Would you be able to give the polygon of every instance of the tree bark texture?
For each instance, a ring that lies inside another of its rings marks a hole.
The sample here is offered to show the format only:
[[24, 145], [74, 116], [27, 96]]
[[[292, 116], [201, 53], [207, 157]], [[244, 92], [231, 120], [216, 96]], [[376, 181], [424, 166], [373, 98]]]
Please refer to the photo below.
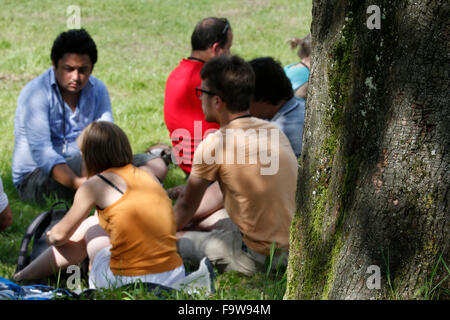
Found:
[[[336, 0], [313, 0], [313, 20], [311, 28], [313, 45], [311, 74], [308, 95], [297, 194], [298, 208], [291, 227], [291, 244], [288, 271], [288, 282], [285, 299], [399, 299], [425, 298], [425, 284], [431, 280], [434, 285], [449, 274], [442, 261], [449, 265], [450, 113], [450, 49], [449, 2], [445, 0], [372, 0], [366, 1]], [[369, 29], [367, 8], [374, 4], [380, 8], [381, 29]], [[367, 285], [373, 279], [369, 266], [379, 266], [381, 274], [380, 289]], [[449, 288], [448, 278], [439, 286]], [[440, 299], [447, 294], [442, 290]]]

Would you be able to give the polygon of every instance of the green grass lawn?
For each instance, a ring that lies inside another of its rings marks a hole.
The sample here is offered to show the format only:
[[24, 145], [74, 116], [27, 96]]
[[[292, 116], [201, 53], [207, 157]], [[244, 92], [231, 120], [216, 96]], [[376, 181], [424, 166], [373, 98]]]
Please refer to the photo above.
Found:
[[[197, 21], [208, 16], [228, 17], [234, 33], [232, 52], [248, 60], [262, 56], [272, 56], [284, 65], [297, 61], [296, 52], [290, 50], [286, 42], [289, 37], [306, 35], [311, 28], [311, 0], [253, 0], [249, 1], [161, 0], [62, 1], [38, 0], [1, 0], [0, 5], [0, 131], [2, 135], [0, 142], [0, 174], [14, 214], [14, 224], [0, 235], [0, 276], [10, 278], [14, 272], [21, 239], [26, 228], [35, 215], [49, 208], [50, 202], [43, 206], [32, 205], [21, 202], [12, 184], [11, 171], [11, 162], [14, 140], [14, 115], [19, 92], [27, 82], [40, 74], [51, 65], [50, 50], [55, 37], [67, 28], [67, 6], [78, 5], [81, 9], [81, 26], [89, 31], [97, 44], [99, 55], [93, 74], [105, 83], [109, 91], [116, 123], [123, 128], [128, 135], [135, 153], [143, 152], [147, 146], [160, 142], [171, 143], [163, 119], [164, 86], [168, 75], [181, 59], [190, 54], [190, 36]], [[218, 276], [216, 299], [241, 299], [282, 298], [280, 290], [286, 282], [280, 277], [260, 275], [250, 278], [231, 273]], [[170, 187], [184, 182], [181, 169], [171, 168], [165, 186]]]

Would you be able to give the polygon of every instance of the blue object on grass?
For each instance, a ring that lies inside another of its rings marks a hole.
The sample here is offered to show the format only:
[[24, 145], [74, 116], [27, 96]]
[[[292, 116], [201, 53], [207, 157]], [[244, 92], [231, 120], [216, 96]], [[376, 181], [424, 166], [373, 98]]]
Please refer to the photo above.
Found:
[[52, 287], [44, 285], [29, 285], [21, 286], [5, 278], [0, 277], [0, 300], [52, 300], [60, 298], [62, 299], [67, 298], [74, 298], [77, 296], [65, 289], [60, 288], [56, 289]]

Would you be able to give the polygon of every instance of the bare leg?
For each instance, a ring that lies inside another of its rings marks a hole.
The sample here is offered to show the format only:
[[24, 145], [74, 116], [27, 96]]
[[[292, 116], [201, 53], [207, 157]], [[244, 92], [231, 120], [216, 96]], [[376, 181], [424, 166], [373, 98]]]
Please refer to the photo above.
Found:
[[97, 223], [89, 228], [86, 233], [85, 240], [87, 244], [87, 253], [89, 257], [89, 270], [91, 270], [93, 260], [96, 254], [102, 249], [110, 246], [110, 239], [108, 235], [104, 229]]
[[13, 278], [16, 281], [27, 279], [31, 280], [42, 279], [51, 275], [59, 269], [64, 269], [71, 265], [79, 264], [87, 257], [88, 253], [85, 236], [89, 235], [88, 240], [89, 242], [96, 241], [98, 236], [105, 245], [110, 245], [109, 244], [109, 238], [107, 244], [104, 238], [104, 233], [95, 235], [95, 231], [97, 227], [101, 229], [98, 224], [98, 218], [94, 216], [85, 220], [75, 232], [66, 244], [57, 247], [51, 246], [21, 271], [15, 274]]

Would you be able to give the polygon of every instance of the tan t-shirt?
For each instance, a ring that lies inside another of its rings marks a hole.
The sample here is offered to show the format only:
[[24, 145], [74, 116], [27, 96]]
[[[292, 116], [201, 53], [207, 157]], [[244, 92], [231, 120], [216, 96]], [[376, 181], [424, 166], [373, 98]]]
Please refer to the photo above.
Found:
[[227, 125], [209, 136], [200, 144], [195, 153], [191, 175], [211, 181], [218, 180], [224, 196], [224, 205], [233, 222], [238, 226], [243, 235], [243, 239], [246, 245], [256, 252], [268, 255], [274, 240], [277, 248], [289, 248], [289, 230], [296, 206], [295, 199], [297, 180], [297, 161], [288, 139], [275, 125], [263, 120], [252, 117], [234, 119]]

